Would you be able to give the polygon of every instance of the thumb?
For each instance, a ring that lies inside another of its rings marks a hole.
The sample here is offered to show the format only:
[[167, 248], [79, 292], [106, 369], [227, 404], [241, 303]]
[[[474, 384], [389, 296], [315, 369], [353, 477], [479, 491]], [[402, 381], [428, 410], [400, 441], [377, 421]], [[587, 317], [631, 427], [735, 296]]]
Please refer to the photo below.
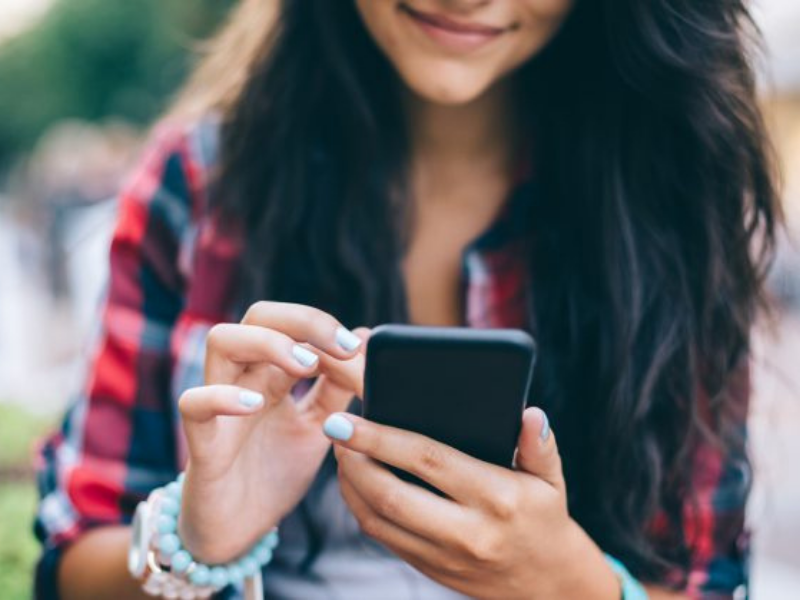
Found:
[[555, 437], [551, 430], [547, 416], [540, 408], [533, 407], [524, 410], [522, 429], [519, 439], [516, 458], [517, 469], [538, 477], [553, 486], [563, 491], [565, 487], [561, 461]]

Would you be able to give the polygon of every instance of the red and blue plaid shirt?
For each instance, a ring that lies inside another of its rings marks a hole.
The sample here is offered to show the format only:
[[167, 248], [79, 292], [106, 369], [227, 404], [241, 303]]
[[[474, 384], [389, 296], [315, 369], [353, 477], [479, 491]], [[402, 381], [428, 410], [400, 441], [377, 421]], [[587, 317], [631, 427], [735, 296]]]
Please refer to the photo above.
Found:
[[[242, 241], [221, 235], [208, 211], [207, 180], [217, 155], [217, 125], [210, 119], [190, 128], [166, 125], [158, 129], [147, 154], [119, 196], [118, 217], [110, 253], [110, 278], [85, 379], [60, 428], [40, 447], [37, 468], [41, 499], [34, 529], [44, 548], [36, 573], [37, 597], [56, 597], [56, 570], [62, 550], [91, 527], [130, 522], [136, 504], [155, 487], [170, 482], [185, 463], [186, 453], [176, 403], [183, 390], [203, 383], [205, 336], [215, 322], [240, 320], [235, 311], [237, 265]], [[747, 537], [744, 533], [745, 499], [737, 457], [726, 456], [710, 445], [700, 445], [693, 458], [694, 502], [688, 502], [684, 510], [686, 533], [692, 550], [688, 593], [694, 597], [730, 597], [734, 589], [746, 582]], [[471, 247], [464, 260], [466, 322], [473, 327], [517, 327], [525, 325], [526, 267], [517, 237], [508, 233], [508, 226], [490, 229], [492, 243]], [[742, 428], [746, 420], [747, 385], [740, 394]]]

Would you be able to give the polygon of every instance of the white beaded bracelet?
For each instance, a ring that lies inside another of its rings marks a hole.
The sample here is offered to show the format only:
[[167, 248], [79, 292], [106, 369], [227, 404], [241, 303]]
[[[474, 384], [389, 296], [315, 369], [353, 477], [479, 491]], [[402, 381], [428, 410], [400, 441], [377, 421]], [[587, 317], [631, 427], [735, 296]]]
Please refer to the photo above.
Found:
[[273, 550], [278, 542], [277, 530], [273, 529], [254, 545], [248, 553], [237, 559], [223, 565], [206, 565], [194, 560], [190, 553], [184, 549], [177, 532], [177, 522], [180, 510], [183, 479], [182, 473], [176, 481], [152, 491], [147, 500], [138, 504], [134, 518], [132, 539], [128, 559], [128, 569], [133, 576], [143, 582], [143, 589], [147, 594], [158, 597], [187, 599], [206, 598], [230, 584], [244, 584], [245, 599], [263, 599], [261, 568], [271, 561]]

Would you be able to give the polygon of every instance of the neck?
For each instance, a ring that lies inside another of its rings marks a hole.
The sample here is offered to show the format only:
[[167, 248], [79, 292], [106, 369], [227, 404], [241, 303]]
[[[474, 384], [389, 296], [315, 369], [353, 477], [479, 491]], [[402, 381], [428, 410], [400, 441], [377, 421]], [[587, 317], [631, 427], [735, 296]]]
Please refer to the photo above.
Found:
[[513, 91], [509, 80], [497, 85], [482, 96], [467, 104], [456, 106], [439, 105], [425, 101], [410, 92], [406, 98], [406, 108], [410, 126], [411, 160], [412, 173], [429, 180], [428, 174], [437, 173], [436, 179], [449, 180], [448, 174], [464, 174], [465, 167], [470, 173], [505, 177], [511, 172], [517, 151], [517, 126]]

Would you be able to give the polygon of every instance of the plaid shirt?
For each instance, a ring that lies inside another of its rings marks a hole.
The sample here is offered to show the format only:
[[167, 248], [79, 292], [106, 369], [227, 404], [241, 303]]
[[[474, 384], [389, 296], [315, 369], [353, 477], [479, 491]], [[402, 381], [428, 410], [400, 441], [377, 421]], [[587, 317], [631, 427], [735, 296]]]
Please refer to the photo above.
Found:
[[[202, 384], [205, 336], [215, 322], [240, 320], [235, 305], [237, 264], [242, 242], [222, 235], [208, 214], [207, 178], [217, 154], [217, 125], [210, 120], [190, 128], [164, 125], [156, 131], [154, 142], [119, 197], [119, 214], [110, 250], [110, 279], [86, 377], [59, 430], [43, 442], [38, 457], [37, 471], [41, 499], [34, 529], [44, 548], [36, 573], [37, 597], [56, 597], [56, 570], [63, 548], [93, 526], [130, 522], [136, 504], [154, 488], [172, 480], [186, 460], [186, 448], [176, 406], [183, 389]], [[730, 597], [734, 588], [746, 582], [744, 515], [745, 494], [737, 457], [726, 456], [710, 445], [701, 445], [692, 460], [696, 499], [684, 508], [686, 535], [692, 550], [688, 593], [694, 597]], [[464, 256], [465, 319], [473, 327], [525, 327], [527, 270], [517, 230], [520, 219], [501, 218]], [[747, 385], [740, 395], [742, 428], [746, 420]], [[652, 529], [658, 535], [658, 521]]]

